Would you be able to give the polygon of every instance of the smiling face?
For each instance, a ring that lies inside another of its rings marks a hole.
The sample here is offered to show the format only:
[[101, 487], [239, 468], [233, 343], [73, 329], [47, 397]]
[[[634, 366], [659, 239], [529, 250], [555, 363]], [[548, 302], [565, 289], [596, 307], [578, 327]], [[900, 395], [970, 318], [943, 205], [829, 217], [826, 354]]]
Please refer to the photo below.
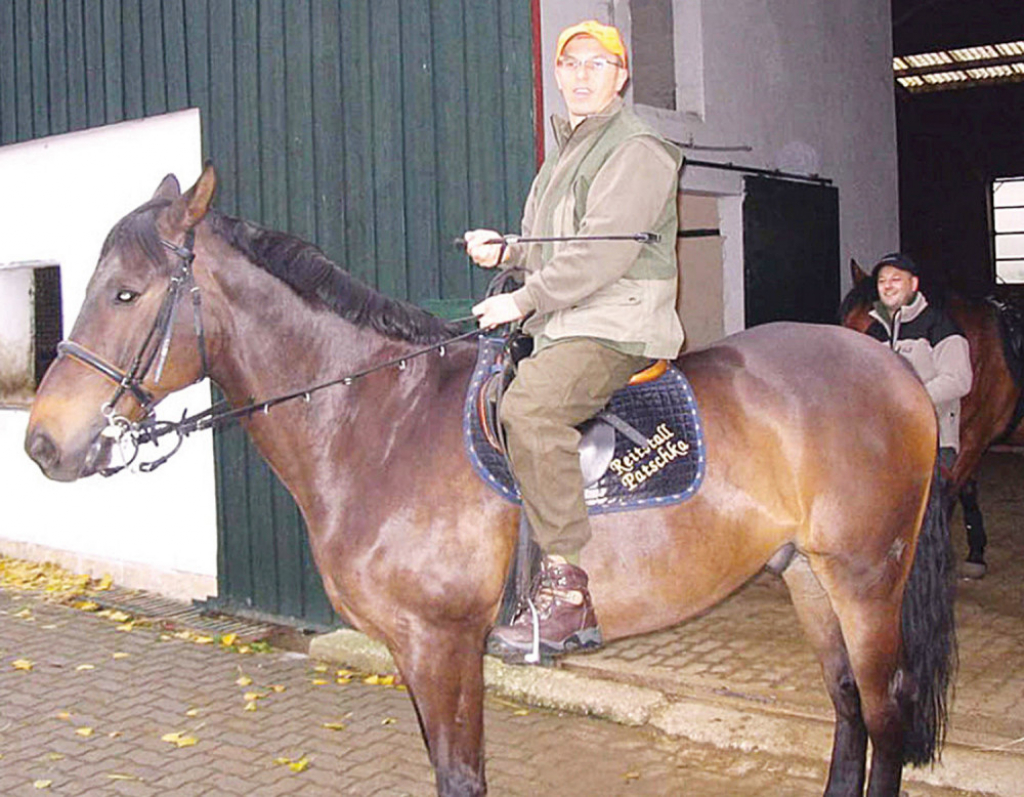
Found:
[[628, 72], [619, 59], [591, 36], [577, 35], [566, 44], [556, 66], [556, 82], [566, 104], [573, 128], [586, 117], [602, 112], [622, 89], [628, 78]]
[[892, 312], [906, 304], [917, 291], [919, 284], [919, 278], [909, 272], [887, 264], [880, 269], [877, 278], [878, 293], [880, 300], [887, 309]]

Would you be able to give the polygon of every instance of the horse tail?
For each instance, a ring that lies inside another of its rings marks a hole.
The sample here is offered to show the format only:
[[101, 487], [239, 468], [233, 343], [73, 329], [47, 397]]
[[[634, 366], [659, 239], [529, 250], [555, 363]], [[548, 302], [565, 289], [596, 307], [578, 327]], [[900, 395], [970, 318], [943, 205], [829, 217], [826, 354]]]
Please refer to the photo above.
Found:
[[948, 718], [948, 695], [958, 662], [954, 614], [955, 563], [948, 525], [948, 517], [941, 497], [939, 469], [936, 463], [931, 483], [929, 497], [910, 574], [905, 587], [902, 609], [902, 630], [906, 671], [911, 685], [904, 711], [904, 763], [923, 765], [938, 759], [944, 740]]

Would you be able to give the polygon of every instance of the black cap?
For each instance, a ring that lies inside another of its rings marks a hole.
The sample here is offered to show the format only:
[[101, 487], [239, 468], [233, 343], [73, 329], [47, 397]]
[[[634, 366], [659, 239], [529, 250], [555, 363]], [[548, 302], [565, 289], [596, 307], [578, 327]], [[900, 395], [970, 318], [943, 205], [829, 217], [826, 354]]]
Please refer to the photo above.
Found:
[[885, 255], [877, 262], [872, 271], [872, 279], [877, 281], [878, 274], [882, 267], [887, 266], [891, 266], [910, 273], [915, 276], [920, 276], [920, 271], [917, 265], [910, 256], [899, 252], [893, 252]]

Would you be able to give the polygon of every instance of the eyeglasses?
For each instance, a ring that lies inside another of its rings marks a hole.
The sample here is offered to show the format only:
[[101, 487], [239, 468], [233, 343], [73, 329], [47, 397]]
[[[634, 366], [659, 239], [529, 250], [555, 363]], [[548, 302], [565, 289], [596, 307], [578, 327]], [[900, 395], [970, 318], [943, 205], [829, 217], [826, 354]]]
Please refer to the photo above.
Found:
[[576, 72], [580, 66], [584, 66], [585, 72], [592, 74], [601, 74], [612, 68], [621, 68], [622, 64], [602, 56], [598, 56], [591, 58], [581, 60], [571, 56], [560, 56], [556, 63], [559, 68], [569, 72]]

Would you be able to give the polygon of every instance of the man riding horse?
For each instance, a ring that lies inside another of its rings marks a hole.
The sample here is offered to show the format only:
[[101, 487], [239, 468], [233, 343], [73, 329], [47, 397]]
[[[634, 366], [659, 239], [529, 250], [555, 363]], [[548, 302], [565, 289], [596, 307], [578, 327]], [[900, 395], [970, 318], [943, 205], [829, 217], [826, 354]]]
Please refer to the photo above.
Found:
[[[627, 53], [618, 29], [589, 20], [563, 30], [557, 42], [555, 79], [568, 111], [568, 119], [553, 117], [556, 146], [535, 178], [523, 212], [522, 236], [576, 236], [591, 240], [502, 246], [498, 232], [485, 229], [465, 233], [468, 255], [482, 267], [524, 268], [526, 282], [516, 291], [492, 296], [472, 308], [484, 329], [525, 319], [523, 329], [535, 338], [533, 354], [518, 364], [518, 371], [501, 404], [501, 418], [526, 517], [544, 554], [531, 597], [538, 615], [540, 646], [548, 654], [601, 645], [601, 635], [588, 590], [588, 576], [579, 565], [580, 551], [591, 537], [577, 446], [580, 436], [575, 427], [600, 412], [614, 392], [654, 359], [677, 357], [684, 339], [676, 308], [678, 279], [676, 259], [678, 174], [682, 161], [680, 151], [624, 107], [620, 94], [629, 77]], [[489, 641], [492, 651], [520, 654], [532, 648], [533, 612], [524, 610], [508, 625], [495, 628]], [[639, 230], [657, 233], [652, 243], [594, 241], [594, 237]]]

